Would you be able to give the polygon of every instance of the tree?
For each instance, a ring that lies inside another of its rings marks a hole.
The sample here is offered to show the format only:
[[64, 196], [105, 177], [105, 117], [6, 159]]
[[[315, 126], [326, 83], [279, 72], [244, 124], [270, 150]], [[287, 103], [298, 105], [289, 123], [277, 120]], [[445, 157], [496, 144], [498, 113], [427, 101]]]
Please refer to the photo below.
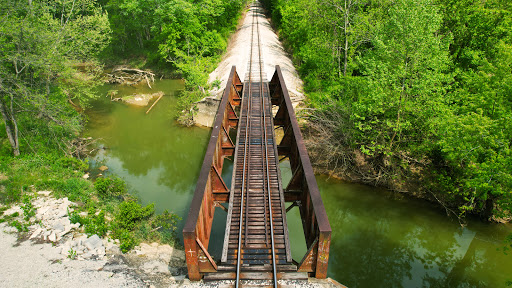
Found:
[[338, 77], [347, 76], [348, 65], [355, 53], [362, 44], [370, 41], [371, 28], [370, 19], [372, 19], [372, 14], [362, 10], [369, 4], [364, 1], [356, 0], [321, 0], [319, 8], [321, 15], [327, 26], [330, 26], [333, 55], [337, 64]]
[[442, 19], [430, 0], [399, 0], [390, 5], [387, 18], [377, 25], [376, 33], [372, 43], [373, 49], [359, 59], [368, 85], [366, 91], [353, 105], [354, 110], [353, 117], [356, 128], [361, 131], [361, 150], [368, 155], [383, 153], [389, 155], [400, 149], [405, 149], [410, 144], [429, 140], [431, 123], [443, 110], [446, 85], [450, 80], [450, 75], [445, 72], [449, 66], [448, 49], [449, 39], [438, 34]]
[[57, 126], [54, 130], [76, 131], [78, 119], [68, 102], [76, 101], [82, 104], [86, 103], [88, 98], [95, 96], [92, 92], [98, 72], [97, 65], [78, 65], [93, 59], [109, 42], [109, 32], [107, 15], [103, 13], [93, 0], [62, 0], [43, 3], [12, 0], [5, 0], [0, 3], [0, 110], [5, 123], [7, 135], [14, 155], [20, 155], [20, 120], [31, 125], [38, 121], [50, 122]]

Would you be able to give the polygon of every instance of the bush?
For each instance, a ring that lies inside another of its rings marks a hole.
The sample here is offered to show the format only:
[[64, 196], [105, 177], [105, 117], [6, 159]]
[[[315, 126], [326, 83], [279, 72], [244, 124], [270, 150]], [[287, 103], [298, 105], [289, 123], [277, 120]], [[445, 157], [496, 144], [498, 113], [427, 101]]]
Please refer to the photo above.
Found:
[[26, 224], [19, 222], [21, 221], [15, 220], [8, 224], [11, 226], [14, 227], [19, 231], [17, 232], [28, 232], [28, 228]]
[[158, 231], [158, 237], [161, 242], [166, 243], [173, 244], [176, 242], [177, 236], [176, 234], [177, 224], [182, 218], [178, 216], [165, 210], [162, 214], [155, 216], [155, 217], [151, 224], [152, 231]]
[[139, 204], [133, 201], [124, 201], [119, 206], [119, 212], [116, 218], [116, 224], [119, 229], [124, 229], [130, 231], [132, 231], [141, 220], [148, 218], [154, 213], [154, 204], [151, 204], [145, 207], [143, 207]]
[[120, 243], [120, 248], [123, 253], [125, 253], [132, 249], [136, 244], [137, 246], [137, 242], [136, 240], [129, 231], [123, 230], [122, 231], [119, 237]]
[[79, 171], [84, 172], [88, 169], [89, 166], [86, 162], [76, 158], [67, 157], [63, 157], [59, 159], [58, 159], [56, 163], [59, 167], [67, 168]]
[[105, 197], [114, 197], [123, 195], [126, 191], [126, 186], [125, 182], [121, 179], [116, 177], [108, 177], [106, 178], [100, 178], [95, 181], [94, 186], [100, 196]]
[[32, 199], [33, 198], [28, 195], [25, 195], [23, 198], [23, 205], [21, 205], [22, 211], [23, 209], [24, 220], [27, 221], [36, 214], [35, 208], [33, 206], [31, 202]]

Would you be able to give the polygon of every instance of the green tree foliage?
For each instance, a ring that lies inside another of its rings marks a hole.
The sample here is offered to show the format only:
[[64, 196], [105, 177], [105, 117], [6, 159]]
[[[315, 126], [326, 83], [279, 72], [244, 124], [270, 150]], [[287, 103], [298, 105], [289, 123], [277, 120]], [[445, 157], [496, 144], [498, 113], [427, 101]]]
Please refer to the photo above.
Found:
[[[132, 54], [144, 54], [153, 61], [165, 64], [170, 62], [177, 68], [184, 68], [179, 64], [194, 62], [194, 58], [211, 57], [218, 57], [226, 46], [226, 39], [235, 26], [239, 17], [239, 13], [245, 2], [241, 0], [232, 1], [210, 0], [178, 0], [174, 1], [162, 0], [145, 1], [141, 0], [110, 0], [103, 3], [108, 12], [113, 33], [111, 48], [113, 54], [128, 56]], [[204, 66], [202, 62], [200, 66]]]
[[354, 140], [360, 143], [362, 152], [372, 156], [377, 153], [391, 155], [399, 150], [413, 148], [421, 141], [429, 141], [432, 132], [429, 128], [432, 119], [436, 119], [439, 113], [443, 113], [443, 98], [450, 76], [446, 73], [448, 65], [448, 42], [436, 33], [440, 27], [442, 18], [431, 5], [430, 1], [399, 0], [394, 2], [387, 11], [387, 17], [377, 24], [372, 42], [372, 49], [359, 57], [362, 73], [367, 84], [364, 90], [354, 99], [352, 116], [355, 128], [362, 132], [362, 137]]
[[4, 120], [7, 137], [15, 155], [20, 155], [20, 138], [24, 139], [28, 147], [33, 149], [42, 148], [58, 148], [51, 145], [44, 145], [40, 147], [34, 147], [34, 143], [39, 143], [41, 139], [47, 144], [60, 145], [56, 140], [71, 135], [80, 128], [80, 118], [76, 111], [70, 108], [69, 101], [84, 105], [90, 97], [94, 97], [92, 90], [97, 82], [98, 65], [90, 61], [107, 45], [109, 38], [108, 17], [93, 0], [62, 0], [45, 2], [31, 1], [4, 0], [0, 2], [0, 111]]
[[[227, 39], [236, 26], [246, 0], [233, 0], [229, 1], [217, 0], [107, 0], [102, 2], [108, 12], [113, 32], [113, 38], [110, 47], [111, 55], [124, 57], [143, 56], [153, 65], [161, 67], [170, 67], [185, 79], [186, 90], [181, 96], [179, 103], [179, 111], [190, 109], [194, 102], [205, 96], [205, 90], [210, 88], [207, 82], [209, 73], [214, 70], [227, 44]], [[181, 122], [186, 123], [189, 114], [177, 116]]]
[[461, 215], [467, 212], [501, 216], [509, 215], [512, 201], [512, 168], [511, 163], [512, 121], [512, 6], [509, 1], [443, 0], [399, 1], [331, 0], [265, 0], [265, 5], [270, 11], [286, 46], [293, 54], [294, 60], [303, 79], [310, 105], [315, 108], [308, 129], [319, 141], [309, 141], [316, 151], [332, 151], [332, 153], [313, 152], [315, 161], [329, 169], [337, 168], [346, 176], [370, 183], [387, 185], [401, 191], [417, 190], [418, 184], [422, 191], [449, 206], [458, 207]]

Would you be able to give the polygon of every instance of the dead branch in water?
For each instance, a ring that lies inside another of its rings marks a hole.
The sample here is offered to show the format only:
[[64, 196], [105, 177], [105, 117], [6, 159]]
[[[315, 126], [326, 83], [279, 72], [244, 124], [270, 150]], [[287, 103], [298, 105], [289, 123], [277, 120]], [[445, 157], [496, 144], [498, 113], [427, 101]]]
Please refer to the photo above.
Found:
[[89, 137], [85, 138], [77, 138], [72, 140], [67, 143], [66, 144], [66, 153], [68, 156], [75, 157], [79, 159], [83, 159], [89, 157], [93, 152], [97, 150], [97, 148], [93, 148], [97, 141], [102, 139], [101, 138], [93, 139], [92, 137]]
[[164, 95], [163, 92], [158, 98], [151, 106], [146, 112], [147, 115], [157, 103]]
[[147, 85], [152, 89], [150, 82], [154, 82], [155, 74], [150, 71], [138, 69], [123, 67], [117, 67], [112, 70], [112, 73], [106, 75], [110, 78], [106, 81], [111, 84], [116, 84], [135, 85], [144, 80], [146, 80]]

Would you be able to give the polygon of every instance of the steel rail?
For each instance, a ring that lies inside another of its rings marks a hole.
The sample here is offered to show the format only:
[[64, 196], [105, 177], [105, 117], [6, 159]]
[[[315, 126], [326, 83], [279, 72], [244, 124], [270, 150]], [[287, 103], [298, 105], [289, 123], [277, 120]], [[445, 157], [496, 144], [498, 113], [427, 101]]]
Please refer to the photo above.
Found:
[[[271, 246], [273, 273], [273, 278], [274, 288], [277, 288], [277, 269], [275, 251], [274, 235], [273, 220], [272, 205], [269, 169], [268, 152], [267, 134], [266, 119], [266, 110], [264, 92], [264, 86], [262, 61], [261, 50], [261, 45], [259, 31], [259, 23], [260, 22], [256, 21], [258, 46], [259, 64], [260, 88], [260, 97], [261, 95], [263, 125], [262, 129], [264, 141], [264, 146], [265, 154], [264, 161], [266, 164], [265, 174], [266, 178], [268, 202], [269, 208], [269, 216], [271, 239]], [[270, 101], [268, 105], [271, 105]]]
[[[248, 206], [250, 188], [249, 181], [251, 143], [248, 138], [253, 133], [251, 122], [253, 117], [251, 109], [253, 98], [252, 84], [253, 76], [253, 62], [258, 61], [259, 77], [259, 94], [261, 99], [260, 124], [261, 139], [263, 180], [263, 195], [266, 202], [264, 212], [265, 222], [265, 242], [268, 246], [268, 230], [270, 230], [270, 237], [272, 258], [273, 286], [277, 288], [277, 270], [275, 250], [273, 221], [272, 206], [272, 198], [270, 180], [267, 129], [267, 124], [266, 117], [267, 117], [264, 93], [264, 85], [259, 25], [255, 10], [253, 9], [251, 33], [251, 42], [249, 66], [248, 92], [246, 105], [247, 111], [245, 116], [246, 122], [244, 145], [244, 151], [242, 179], [239, 226], [236, 277], [235, 287], [239, 287], [240, 283], [242, 239], [242, 230], [245, 229], [245, 244], [247, 244], [248, 234], [248, 207], [245, 207], [245, 217], [243, 217], [244, 211], [244, 205]], [[255, 60], [254, 53], [259, 54]], [[267, 216], [269, 223], [267, 225]], [[245, 219], [245, 228], [243, 225]], [[258, 47], [254, 48], [255, 44]]]
[[[250, 117], [252, 92], [251, 88], [252, 68], [252, 56], [253, 48], [251, 44], [250, 55], [249, 68], [248, 95], [247, 104], [246, 123], [244, 145], [244, 154], [243, 165], [241, 194], [239, 224], [238, 239], [237, 260], [236, 279], [235, 283], [235, 287], [238, 288], [240, 280], [241, 253], [242, 243], [242, 227], [243, 223], [242, 218], [247, 222], [247, 217], [243, 218], [244, 196], [244, 190], [249, 187], [248, 183], [250, 178], [248, 174], [249, 174], [249, 165], [248, 150], [250, 150], [250, 144], [248, 144], [249, 133], [248, 133], [251, 127]], [[251, 40], [254, 32], [254, 25], [251, 30]], [[246, 173], [247, 175], [247, 185], [246, 182]], [[245, 229], [247, 232], [247, 223]], [[253, 23], [254, 21], [254, 14], [253, 16]], [[244, 239], [247, 241], [247, 238]]]

